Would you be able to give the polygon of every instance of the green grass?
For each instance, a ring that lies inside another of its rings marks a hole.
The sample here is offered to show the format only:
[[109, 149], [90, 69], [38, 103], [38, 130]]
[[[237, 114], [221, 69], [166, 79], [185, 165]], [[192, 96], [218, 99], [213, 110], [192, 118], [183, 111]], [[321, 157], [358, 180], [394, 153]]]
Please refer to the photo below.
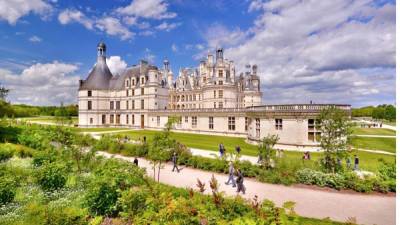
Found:
[[353, 146], [356, 148], [366, 149], [375, 150], [380, 150], [395, 153], [396, 151], [396, 138], [389, 138], [369, 137], [353, 137], [351, 141]]
[[[189, 147], [194, 148], [198, 148], [200, 149], [218, 151], [218, 144], [222, 142], [228, 151], [233, 151], [236, 145], [240, 146], [244, 155], [257, 156], [258, 152], [257, 145], [253, 145], [246, 143], [244, 138], [220, 136], [207, 135], [172, 132], [172, 137]], [[352, 159], [354, 154], [358, 155], [360, 159], [360, 169], [376, 172], [378, 167], [378, 159], [381, 158], [388, 162], [395, 162], [395, 156], [361, 151], [354, 151], [351, 153]], [[146, 136], [146, 139], [151, 142], [155, 134], [160, 132], [159, 131], [143, 130], [123, 132], [117, 134], [126, 135], [134, 139], [143, 139], [143, 136]], [[284, 159], [293, 164], [300, 162], [303, 155], [303, 152], [285, 151], [284, 154]], [[311, 153], [311, 162], [306, 162], [310, 167], [321, 158], [323, 154], [315, 152], [316, 153]]]
[[390, 136], [394, 136], [396, 135], [396, 131], [388, 129], [382, 128], [354, 128], [354, 133], [352, 134], [359, 135], [379, 135]]
[[[30, 121], [45, 122], [49, 122], [56, 123], [57, 120], [56, 117], [52, 116], [41, 116], [37, 117], [33, 117], [21, 118], [21, 120], [26, 121]], [[72, 117], [72, 122], [74, 123], [78, 123], [78, 117]]]
[[105, 127], [91, 128], [85, 128], [75, 127], [70, 129], [74, 130], [72, 131], [83, 132], [97, 132], [110, 131], [123, 130], [127, 130], [127, 131], [131, 129], [127, 128], [109, 128]]
[[396, 126], [396, 121], [392, 121], [384, 120], [384, 122], [383, 123], [388, 125], [395, 126]]

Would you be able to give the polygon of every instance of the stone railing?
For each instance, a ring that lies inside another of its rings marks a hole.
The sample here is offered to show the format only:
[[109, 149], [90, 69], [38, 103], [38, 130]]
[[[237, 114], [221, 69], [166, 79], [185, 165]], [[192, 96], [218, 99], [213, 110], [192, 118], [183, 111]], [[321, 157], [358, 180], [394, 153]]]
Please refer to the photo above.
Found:
[[351, 105], [339, 104], [290, 104], [286, 105], [271, 105], [255, 106], [246, 108], [246, 111], [250, 112], [271, 111], [304, 111], [308, 112], [313, 111], [320, 111], [329, 107], [333, 107], [341, 109], [346, 111], [351, 110]]

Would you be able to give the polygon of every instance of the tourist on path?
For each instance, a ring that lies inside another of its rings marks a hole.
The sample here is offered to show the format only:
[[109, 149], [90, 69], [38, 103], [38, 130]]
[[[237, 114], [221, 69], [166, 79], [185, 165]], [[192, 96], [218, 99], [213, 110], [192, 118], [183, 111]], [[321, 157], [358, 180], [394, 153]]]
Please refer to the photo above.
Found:
[[355, 157], [354, 160], [354, 170], [359, 170], [359, 159], [357, 155], [353, 156]]
[[175, 151], [172, 158], [173, 166], [172, 172], [176, 171], [174, 170], [176, 169], [178, 173], [180, 172], [178, 167], [177, 166], [177, 162], [178, 160], [176, 152]]
[[138, 161], [137, 157], [135, 157], [133, 162], [137, 167], [138, 165]]
[[238, 144], [235, 149], [238, 155], [239, 153], [240, 155], [241, 149], [239, 145]]
[[244, 195], [245, 193], [245, 188], [243, 182], [244, 184], [244, 178], [242, 173], [240, 169], [237, 169], [237, 176], [238, 176], [236, 181], [237, 185], [237, 192], [239, 193], [241, 190]]
[[346, 162], [347, 169], [350, 169], [351, 167], [351, 158], [349, 157], [347, 157]]
[[222, 158], [224, 154], [225, 148], [224, 150], [224, 146], [221, 142], [219, 145], [220, 158], [221, 157]]
[[232, 162], [230, 162], [229, 167], [229, 177], [227, 182], [224, 183], [227, 185], [231, 184], [230, 183], [231, 180], [232, 182], [232, 187], [236, 187], [236, 184], [234, 176], [234, 166]]

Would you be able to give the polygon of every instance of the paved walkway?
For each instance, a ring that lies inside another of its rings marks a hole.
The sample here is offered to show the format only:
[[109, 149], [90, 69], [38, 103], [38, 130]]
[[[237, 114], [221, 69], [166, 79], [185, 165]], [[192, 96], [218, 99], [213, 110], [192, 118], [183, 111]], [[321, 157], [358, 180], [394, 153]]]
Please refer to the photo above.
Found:
[[[333, 220], [345, 222], [350, 217], [355, 217], [359, 224], [395, 225], [395, 197], [391, 196], [362, 194], [354, 193], [346, 193], [335, 191], [316, 190], [309, 188], [269, 184], [258, 182], [253, 179], [245, 179], [246, 193], [245, 195], [240, 194], [245, 198], [250, 199], [257, 195], [260, 200], [269, 199], [279, 206], [288, 201], [292, 201], [296, 202], [295, 211], [302, 216], [324, 219], [323, 218], [329, 217]], [[197, 178], [203, 182], [207, 182], [206, 188], [206, 193], [210, 194], [210, 190], [208, 182], [213, 174], [217, 180], [221, 190], [228, 196], [233, 196], [237, 195], [234, 188], [223, 183], [227, 180], [227, 175], [215, 173], [189, 168], [182, 168], [180, 173], [172, 172], [172, 164], [167, 164], [161, 169], [160, 182], [177, 187], [190, 188], [196, 189]], [[149, 162], [144, 159], [139, 159], [139, 166], [145, 168], [149, 176], [153, 177], [153, 171]], [[114, 155], [104, 152], [98, 152], [98, 154], [108, 157], [120, 158], [124, 160], [133, 161], [133, 157], [126, 157], [118, 155]]]

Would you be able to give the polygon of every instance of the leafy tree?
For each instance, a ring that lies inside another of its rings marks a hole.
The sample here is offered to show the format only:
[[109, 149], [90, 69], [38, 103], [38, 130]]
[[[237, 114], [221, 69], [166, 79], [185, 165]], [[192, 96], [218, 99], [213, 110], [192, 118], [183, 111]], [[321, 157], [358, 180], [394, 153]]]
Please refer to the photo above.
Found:
[[322, 110], [320, 114], [316, 120], [320, 122], [319, 126], [321, 133], [320, 144], [321, 142], [321, 147], [324, 151], [323, 165], [327, 171], [334, 172], [339, 168], [338, 159], [342, 160], [347, 154], [347, 150], [349, 145], [349, 138], [352, 132], [350, 119], [346, 112], [340, 109], [333, 107], [329, 107]]
[[5, 100], [10, 90], [1, 85], [0, 88], [0, 100], [6, 101]]
[[54, 113], [56, 118], [57, 123], [60, 123], [62, 125], [66, 124], [70, 124], [72, 123], [72, 119], [67, 110], [66, 107], [65, 108], [62, 102], [60, 106]]
[[275, 156], [273, 148], [276, 143], [278, 142], [279, 138], [279, 136], [277, 135], [268, 135], [268, 136], [263, 138], [262, 142], [261, 142], [258, 147], [259, 153], [260, 158], [261, 156], [261, 163], [264, 168], [270, 168], [271, 166], [271, 159]]

